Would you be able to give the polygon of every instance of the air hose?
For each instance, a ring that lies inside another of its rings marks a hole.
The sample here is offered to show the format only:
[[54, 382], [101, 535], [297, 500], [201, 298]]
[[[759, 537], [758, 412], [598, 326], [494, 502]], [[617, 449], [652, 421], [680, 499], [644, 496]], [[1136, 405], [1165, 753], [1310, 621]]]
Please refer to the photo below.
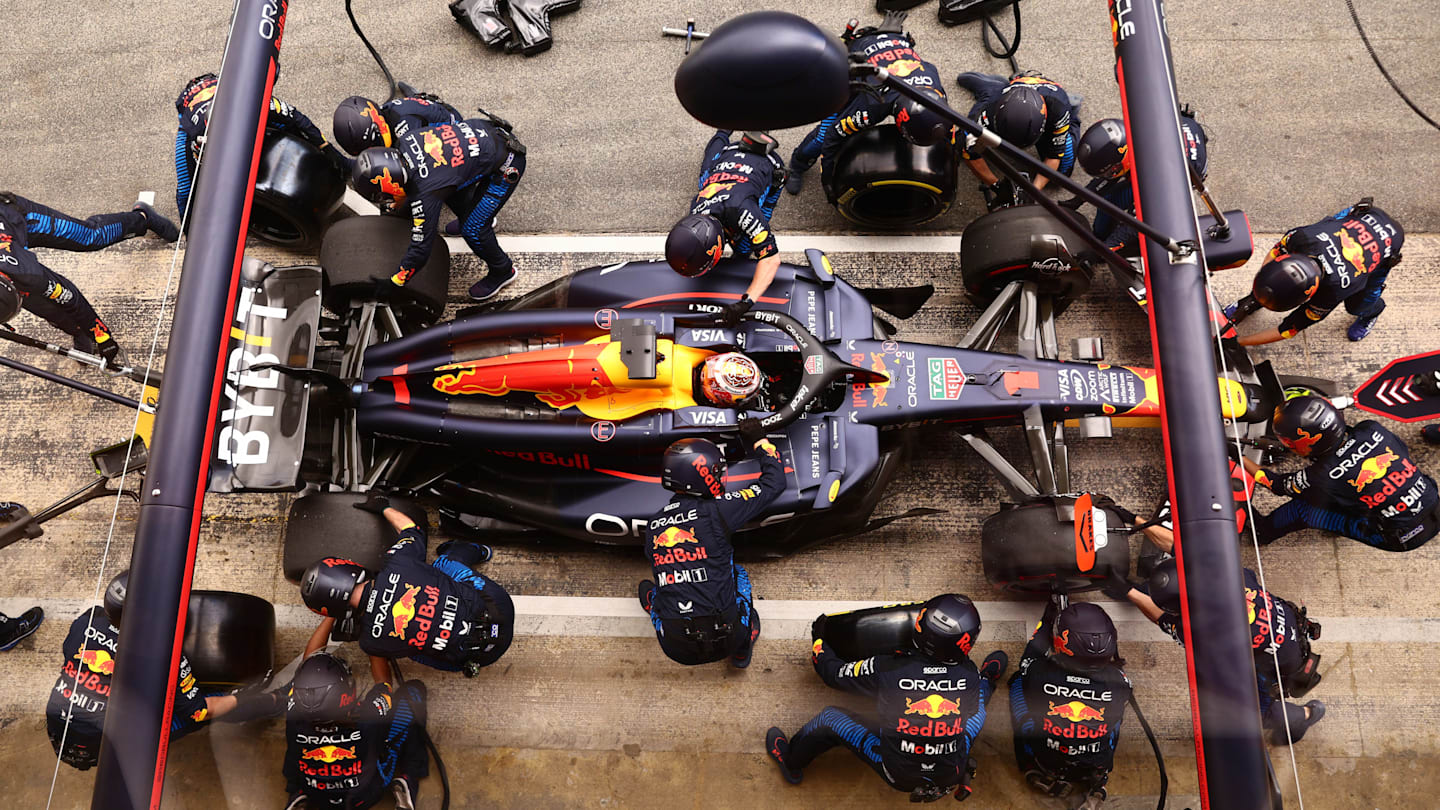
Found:
[[1151, 727], [1143, 714], [1135, 697], [1133, 691], [1127, 700], [1151, 745], [1155, 755], [1160, 779], [1160, 786], [1159, 799], [1157, 803], [1157, 810], [1164, 810], [1168, 789], [1168, 777], [1160, 747]]

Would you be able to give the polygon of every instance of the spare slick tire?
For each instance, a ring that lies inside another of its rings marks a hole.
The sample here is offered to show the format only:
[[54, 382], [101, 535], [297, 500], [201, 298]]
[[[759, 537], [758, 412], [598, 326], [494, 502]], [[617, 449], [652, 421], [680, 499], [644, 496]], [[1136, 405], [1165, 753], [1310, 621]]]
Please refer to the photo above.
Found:
[[319, 245], [328, 215], [338, 206], [346, 188], [346, 178], [320, 150], [300, 137], [267, 129], [262, 146], [249, 222], [249, 232], [258, 239], [293, 249], [307, 250]]
[[274, 661], [276, 621], [273, 606], [266, 600], [252, 595], [223, 591], [195, 590], [190, 593], [182, 651], [190, 663], [196, 682], [208, 687], [230, 688], [262, 679], [271, 671]]
[[325, 273], [324, 305], [333, 312], [342, 313], [356, 302], [375, 299], [378, 291], [384, 291], [398, 319], [408, 331], [434, 324], [443, 313], [450, 285], [450, 253], [444, 238], [436, 238], [426, 265], [413, 275], [402, 288], [390, 282], [410, 244], [411, 222], [408, 218], [386, 215], [351, 216], [337, 221], [325, 233], [318, 261]]
[[[1036, 280], [1041, 294], [1054, 296], [1062, 302], [1074, 301], [1088, 289], [1093, 273], [1080, 258], [1094, 254], [1088, 246], [1043, 207], [1032, 204], [1003, 209], [985, 214], [964, 228], [961, 244], [961, 276], [967, 292], [979, 302], [988, 302], [1011, 281]], [[1047, 252], [1046, 258], [1037, 260], [1037, 247], [1031, 245], [1035, 237], [1059, 239], [1074, 260], [1057, 259]], [[1076, 227], [1090, 229], [1083, 216], [1062, 208]]]
[[[1114, 502], [1105, 496], [1084, 494], [1076, 498], [1067, 496], [1038, 499], [1017, 505], [1007, 505], [984, 521], [981, 531], [982, 566], [988, 582], [1013, 592], [1042, 594], [1079, 592], [1099, 588], [1114, 573], [1128, 577], [1130, 558], [1127, 526], [1113, 510]], [[1075, 520], [1062, 520], [1057, 507], [1073, 507]]]
[[[334, 557], [353, 560], [372, 572], [380, 570], [382, 553], [397, 541], [397, 533], [384, 518], [355, 508], [355, 504], [363, 503], [366, 497], [364, 493], [342, 492], [316, 492], [298, 498], [292, 503], [286, 522], [282, 567], [286, 578], [297, 584], [309, 566], [327, 557]], [[391, 497], [391, 505], [411, 518], [415, 523], [428, 531], [428, 518], [424, 509], [405, 499]]]
[[923, 607], [923, 601], [867, 608], [825, 616], [822, 636], [827, 646], [843, 659], [850, 661], [858, 661], [872, 656], [912, 649], [911, 635], [916, 620]]
[[948, 141], [929, 146], [918, 146], [904, 139], [893, 123], [863, 129], [840, 147], [828, 185], [828, 191], [841, 215], [859, 226], [876, 229], [900, 229], [925, 223], [945, 213], [953, 203], [956, 195], [956, 160], [954, 148]]

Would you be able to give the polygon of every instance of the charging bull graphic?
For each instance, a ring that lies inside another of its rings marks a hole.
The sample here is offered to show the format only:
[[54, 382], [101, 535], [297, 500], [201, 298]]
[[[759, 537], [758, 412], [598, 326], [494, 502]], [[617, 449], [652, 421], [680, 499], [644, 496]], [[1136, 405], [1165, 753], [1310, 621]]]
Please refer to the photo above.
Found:
[[326, 745], [304, 751], [301, 755], [302, 759], [327, 763], [331, 763], [342, 760], [352, 760], [356, 758], [354, 747], [343, 747], [331, 745]]
[[109, 676], [114, 674], [114, 659], [106, 650], [86, 649], [77, 653], [74, 658], [82, 663], [87, 668], [94, 673]]
[[654, 546], [658, 548], [671, 548], [682, 543], [698, 543], [697, 538], [690, 531], [673, 526], [668, 528], [654, 539]]
[[1365, 250], [1350, 234], [1346, 228], [1342, 228], [1336, 232], [1341, 246], [1341, 252], [1344, 257], [1355, 269], [1355, 274], [1359, 275], [1369, 271], [1365, 259]]
[[1367, 458], [1360, 464], [1355, 479], [1347, 481], [1359, 492], [1363, 492], [1368, 485], [1383, 478], [1389, 472], [1390, 466], [1400, 458], [1387, 446], [1385, 452], [1371, 458]]
[[407, 586], [405, 592], [393, 603], [391, 610], [394, 628], [389, 635], [395, 637], [404, 638], [406, 628], [416, 615], [415, 600], [421, 589], [419, 586]]
[[913, 701], [907, 697], [905, 715], [916, 714], [933, 719], [938, 719], [945, 716], [961, 714], [960, 704], [936, 694], [931, 694], [924, 698]]
[[1104, 715], [1103, 710], [1094, 708], [1081, 701], [1072, 701], [1058, 705], [1050, 701], [1047, 716], [1058, 716], [1072, 722], [1095, 721], [1104, 721]]
[[421, 134], [423, 142], [423, 150], [431, 159], [435, 161], [434, 166], [438, 167], [446, 165], [447, 161], [444, 152], [444, 145], [440, 138], [429, 130], [423, 130]]

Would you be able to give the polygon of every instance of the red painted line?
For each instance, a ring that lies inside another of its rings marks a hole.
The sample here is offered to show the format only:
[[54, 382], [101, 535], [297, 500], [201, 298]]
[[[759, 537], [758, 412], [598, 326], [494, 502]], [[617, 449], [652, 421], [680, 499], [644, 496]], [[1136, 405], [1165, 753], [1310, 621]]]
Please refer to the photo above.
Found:
[[[693, 292], [689, 293], [675, 293], [662, 295], [630, 302], [621, 307], [626, 309], [640, 307], [659, 302], [695, 298], [730, 300], [738, 301], [742, 296], [741, 294], [712, 292]], [[766, 296], [762, 296], [757, 303], [788, 304], [788, 299]]]

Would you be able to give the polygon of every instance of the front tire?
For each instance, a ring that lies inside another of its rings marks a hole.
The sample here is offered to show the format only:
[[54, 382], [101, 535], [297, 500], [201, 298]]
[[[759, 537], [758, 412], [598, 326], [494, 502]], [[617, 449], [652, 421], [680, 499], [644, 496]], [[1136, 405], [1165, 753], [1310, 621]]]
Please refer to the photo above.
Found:
[[953, 147], [948, 142], [922, 147], [907, 142], [892, 123], [864, 130], [846, 141], [836, 159], [829, 190], [841, 215], [856, 225], [872, 229], [894, 229], [911, 227], [933, 220], [949, 210], [956, 196], [956, 160]]

